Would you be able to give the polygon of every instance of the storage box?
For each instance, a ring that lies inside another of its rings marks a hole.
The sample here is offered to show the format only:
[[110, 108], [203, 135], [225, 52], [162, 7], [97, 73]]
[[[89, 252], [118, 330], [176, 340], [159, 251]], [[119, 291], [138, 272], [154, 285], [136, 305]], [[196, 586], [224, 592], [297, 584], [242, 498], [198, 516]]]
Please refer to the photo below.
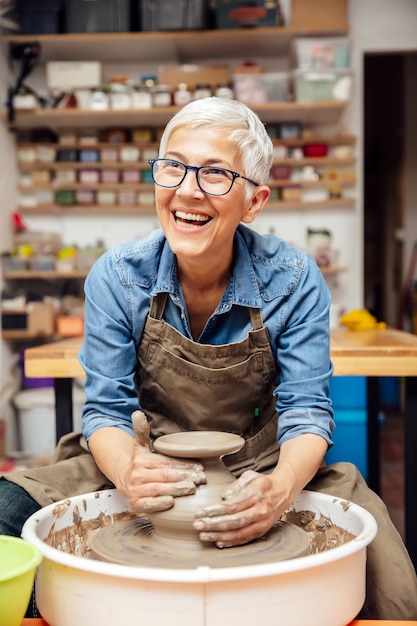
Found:
[[347, 461], [353, 463], [359, 470], [364, 478], [367, 479], [368, 471], [367, 436], [367, 413], [366, 409], [353, 409], [345, 410], [336, 408], [334, 418], [336, 423], [336, 427], [333, 433], [333, 440], [334, 444], [327, 453], [325, 457], [326, 462], [329, 464], [341, 461]]
[[351, 92], [352, 76], [351, 72], [347, 70], [334, 69], [326, 71], [298, 70], [294, 70], [293, 75], [295, 100], [299, 102], [334, 101], [348, 101]]
[[184, 83], [192, 90], [199, 84], [207, 84], [211, 86], [216, 86], [221, 83], [226, 83], [230, 81], [230, 74], [228, 65], [212, 65], [208, 66], [202, 65], [187, 64], [183, 65], [161, 65], [158, 69], [158, 83], [168, 85], [173, 88], [177, 88], [179, 84]]
[[54, 316], [53, 307], [50, 302], [29, 302], [23, 310], [2, 310], [2, 329], [7, 330], [22, 331], [22, 335], [33, 336], [52, 336], [54, 332]]
[[80, 32], [126, 32], [131, 30], [131, 0], [66, 0], [67, 32], [73, 33]]
[[228, 29], [246, 27], [256, 27], [277, 26], [277, 2], [274, 0], [256, 0], [250, 3], [237, 0], [217, 0], [216, 6], [217, 8], [216, 19], [217, 29]]
[[233, 77], [233, 85], [236, 99], [246, 104], [251, 105], [262, 104], [270, 102], [276, 102], [287, 101], [289, 98], [289, 73], [265, 73], [257, 74], [235, 74]]
[[76, 89], [90, 89], [98, 87], [102, 84], [102, 67], [100, 62], [90, 61], [92, 62], [70, 61], [52, 61], [46, 63], [46, 79], [48, 89], [66, 92]]
[[348, 0], [309, 0], [291, 0], [291, 27], [300, 31], [318, 32], [327, 30], [340, 31], [348, 31], [349, 27], [348, 18]]
[[164, 0], [143, 0], [139, 2], [141, 13], [141, 26], [143, 31], [176, 30], [199, 29], [203, 29], [207, 27], [207, 0], [171, 0], [169, 3]]
[[56, 326], [57, 332], [60, 336], [65, 337], [78, 336], [82, 336], [84, 332], [84, 317], [80, 315], [61, 315], [56, 317]]
[[63, 32], [64, 28], [64, 0], [18, 0], [17, 5], [17, 13], [21, 28], [20, 34], [53, 34]]
[[323, 70], [335, 68], [347, 69], [350, 65], [350, 43], [347, 37], [323, 37], [319, 38], [296, 38], [293, 43], [296, 66], [299, 69]]

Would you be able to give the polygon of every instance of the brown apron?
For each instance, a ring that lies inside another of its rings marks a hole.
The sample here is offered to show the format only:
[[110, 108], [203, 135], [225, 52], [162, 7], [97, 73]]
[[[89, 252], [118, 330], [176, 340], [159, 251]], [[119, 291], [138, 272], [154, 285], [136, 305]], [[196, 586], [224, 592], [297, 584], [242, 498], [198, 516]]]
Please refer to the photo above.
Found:
[[197, 343], [189, 339], [162, 320], [168, 294], [163, 292], [154, 298], [138, 350], [138, 364], [135, 380], [140, 404], [150, 423], [152, 438], [179, 431], [200, 430], [218, 430], [237, 434], [245, 438], [245, 446], [240, 452], [223, 458], [226, 465], [237, 475], [250, 468], [260, 472], [274, 468], [278, 459], [279, 449], [276, 439], [278, 418], [272, 393], [276, 385], [277, 369], [266, 330], [259, 310], [248, 309], [253, 328], [242, 342], [216, 346]]
[[[249, 309], [253, 327], [246, 339], [236, 344], [213, 346], [193, 342], [161, 320], [167, 298], [160, 296], [153, 300], [138, 353], [138, 364], [135, 380], [142, 407], [149, 417], [152, 437], [171, 432], [190, 429], [218, 429], [243, 435], [247, 443], [242, 451], [224, 459], [237, 475], [246, 468], [267, 471], [275, 465], [280, 452], [275, 440], [277, 421], [272, 391], [275, 382], [276, 368], [266, 330], [263, 326], [259, 311]], [[321, 467], [307, 488], [351, 501], [367, 509], [378, 522], [378, 535], [367, 549], [367, 599], [360, 614], [361, 618], [410, 620], [417, 619], [417, 581], [413, 565], [381, 499], [369, 489], [355, 466], [346, 462]], [[80, 433], [71, 433], [60, 440], [53, 460], [54, 465], [7, 475], [7, 479], [19, 484], [42, 506], [75, 495], [114, 487], [96, 466]]]

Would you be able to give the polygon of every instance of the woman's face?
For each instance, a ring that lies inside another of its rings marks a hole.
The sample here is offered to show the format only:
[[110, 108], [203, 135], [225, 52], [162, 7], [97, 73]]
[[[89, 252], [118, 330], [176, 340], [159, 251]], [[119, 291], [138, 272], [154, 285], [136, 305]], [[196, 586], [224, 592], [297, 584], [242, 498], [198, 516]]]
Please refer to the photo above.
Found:
[[[195, 172], [189, 171], [179, 187], [171, 189], [155, 186], [156, 209], [162, 227], [172, 250], [179, 259], [197, 259], [218, 262], [219, 258], [227, 256], [230, 262], [232, 253], [234, 233], [240, 221], [250, 222], [260, 210], [268, 197], [269, 191], [267, 187], [253, 187], [253, 196], [248, 202], [245, 198], [246, 193], [245, 180], [240, 178], [236, 179], [229, 193], [223, 196], [215, 196], [204, 193], [198, 186]], [[169, 139], [164, 157], [173, 159], [192, 166], [201, 166], [206, 165], [222, 167], [244, 175], [238, 148], [229, 142], [227, 132], [213, 129], [188, 129], [181, 127], [173, 131]]]

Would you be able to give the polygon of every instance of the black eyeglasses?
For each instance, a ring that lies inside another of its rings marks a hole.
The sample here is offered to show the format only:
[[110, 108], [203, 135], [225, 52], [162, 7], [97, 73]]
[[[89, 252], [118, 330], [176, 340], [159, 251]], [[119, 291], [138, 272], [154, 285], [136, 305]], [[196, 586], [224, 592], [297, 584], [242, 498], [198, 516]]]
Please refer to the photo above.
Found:
[[198, 186], [205, 193], [216, 196], [221, 196], [229, 193], [236, 179], [241, 178], [258, 187], [258, 184], [250, 179], [240, 174], [224, 168], [212, 166], [203, 166], [199, 167], [187, 165], [181, 162], [171, 159], [159, 158], [157, 159], [152, 159], [148, 161], [152, 168], [152, 176], [154, 183], [161, 187], [170, 188], [174, 188], [181, 185], [189, 171], [195, 172]]

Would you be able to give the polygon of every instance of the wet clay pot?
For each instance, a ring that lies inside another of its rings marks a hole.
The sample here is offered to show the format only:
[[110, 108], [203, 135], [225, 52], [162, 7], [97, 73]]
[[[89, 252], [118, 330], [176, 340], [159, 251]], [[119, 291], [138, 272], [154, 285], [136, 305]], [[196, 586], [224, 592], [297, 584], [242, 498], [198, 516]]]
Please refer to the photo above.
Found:
[[189, 431], [162, 436], [155, 440], [154, 447], [157, 452], [170, 456], [197, 460], [202, 463], [207, 479], [207, 483], [197, 487], [195, 494], [175, 498], [174, 507], [168, 510], [154, 513], [149, 515], [154, 529], [155, 537], [158, 541], [180, 541], [194, 544], [200, 544], [198, 533], [193, 527], [196, 512], [211, 504], [220, 503], [225, 489], [235, 478], [222, 461], [222, 456], [238, 452], [244, 445], [244, 439], [236, 434], [214, 431]]

